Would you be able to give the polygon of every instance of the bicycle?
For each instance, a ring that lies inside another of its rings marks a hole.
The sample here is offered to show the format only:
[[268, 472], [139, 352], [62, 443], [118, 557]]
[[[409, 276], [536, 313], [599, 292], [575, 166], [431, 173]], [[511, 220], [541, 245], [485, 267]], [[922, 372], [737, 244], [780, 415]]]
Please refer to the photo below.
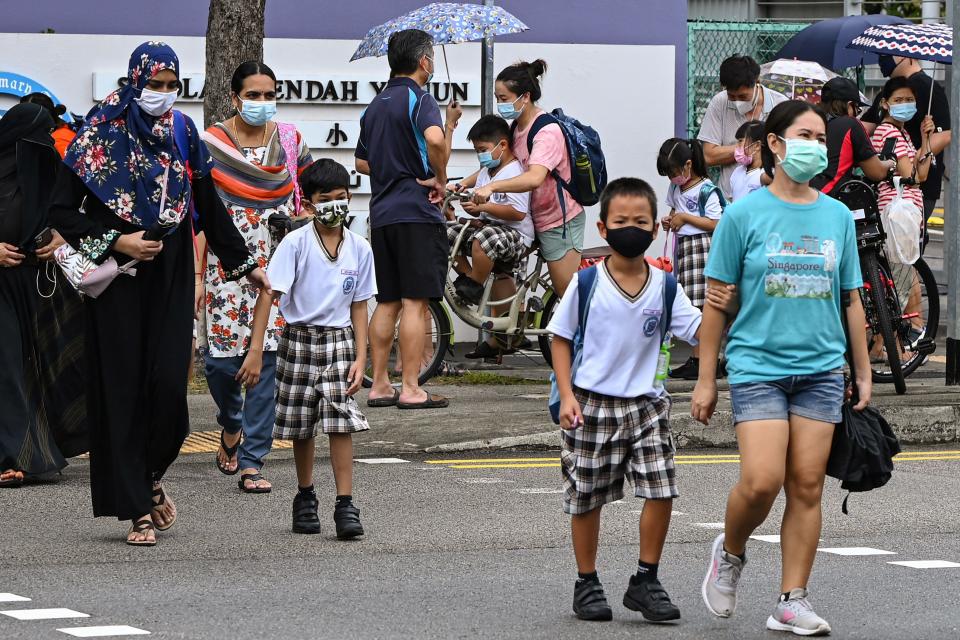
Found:
[[[496, 263], [492, 274], [486, 281], [479, 305], [473, 306], [462, 300], [454, 288], [454, 279], [457, 274], [453, 267], [470, 226], [464, 223], [448, 255], [448, 268], [442, 301], [429, 301], [426, 313], [428, 320], [427, 340], [418, 379], [420, 385], [435, 376], [442, 365], [444, 355], [451, 352], [454, 338], [453, 314], [472, 327], [491, 333], [504, 350], [512, 349], [527, 336], [536, 337], [542, 354], [548, 365], [552, 365], [550, 336], [546, 330], [559, 299], [551, 284], [545, 261], [536, 242], [524, 252], [516, 265]], [[500, 299], [492, 299], [493, 282], [499, 277], [512, 278], [516, 286], [513, 294]], [[455, 192], [448, 190], [441, 209], [448, 212], [453, 202], [471, 199], [470, 191]], [[388, 371], [395, 372], [399, 354], [398, 323], [388, 361]], [[497, 315], [487, 315], [481, 310], [508, 306], [504, 313]], [[363, 385], [368, 388], [372, 385], [372, 376], [369, 367], [364, 377]], [[367, 307], [371, 317], [376, 305], [372, 298]], [[459, 223], [455, 220], [448, 220], [448, 227]]]
[[864, 283], [861, 292], [867, 323], [866, 328], [871, 357], [872, 380], [879, 383], [893, 383], [898, 395], [906, 392], [906, 377], [915, 372], [936, 349], [935, 341], [939, 323], [939, 294], [934, 276], [922, 257], [911, 265], [889, 260], [885, 250], [886, 235], [881, 220], [875, 187], [860, 180], [850, 180], [839, 189], [835, 197], [849, 207], [855, 219], [858, 251]]

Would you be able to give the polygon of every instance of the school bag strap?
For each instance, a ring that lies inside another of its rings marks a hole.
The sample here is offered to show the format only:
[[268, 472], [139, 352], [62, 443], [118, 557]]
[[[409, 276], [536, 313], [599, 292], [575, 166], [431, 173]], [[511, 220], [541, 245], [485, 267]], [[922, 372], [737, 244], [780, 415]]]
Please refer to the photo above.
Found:
[[[597, 265], [580, 270], [576, 275], [578, 300], [578, 325], [572, 341], [571, 383], [573, 382], [582, 357], [582, 350], [590, 304], [597, 285]], [[551, 373], [551, 388], [548, 403], [548, 408], [552, 421], [556, 424], [560, 424], [560, 396], [555, 374]]]
[[293, 191], [295, 211], [293, 215], [299, 215], [301, 200], [301, 193], [298, 176], [299, 160], [299, 145], [297, 139], [297, 130], [294, 124], [277, 122], [277, 129], [280, 143], [285, 155], [285, 164], [293, 184]]
[[706, 217], [706, 207], [710, 197], [714, 193], [716, 193], [720, 204], [721, 210], [725, 209], [727, 203], [723, 194], [719, 187], [712, 182], [707, 180], [701, 186], [698, 197], [698, 212], [700, 217]]
[[[546, 126], [550, 124], [559, 124], [557, 118], [550, 113], [544, 112], [537, 116], [531, 126], [527, 136], [527, 144], [528, 158], [532, 153], [533, 147], [536, 135]], [[566, 239], [566, 227], [567, 215], [565, 198], [563, 194], [564, 187], [568, 187], [568, 183], [562, 179], [557, 169], [553, 169], [548, 173], [555, 179], [558, 200], [561, 208], [563, 225], [563, 233], [562, 237]], [[511, 125], [511, 140], [518, 126], [518, 122], [515, 119]]]
[[672, 310], [675, 301], [677, 290], [677, 281], [674, 275], [665, 271], [662, 272], [663, 280], [663, 307], [661, 313], [661, 322], [660, 331], [661, 343], [663, 343], [672, 323]]

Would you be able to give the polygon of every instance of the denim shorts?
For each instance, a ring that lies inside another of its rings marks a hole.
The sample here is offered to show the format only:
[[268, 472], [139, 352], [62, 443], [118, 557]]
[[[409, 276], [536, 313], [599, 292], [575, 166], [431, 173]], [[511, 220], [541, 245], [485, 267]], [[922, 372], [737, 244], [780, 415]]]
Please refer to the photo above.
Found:
[[763, 420], [789, 420], [790, 414], [826, 423], [840, 423], [845, 390], [843, 374], [840, 370], [816, 374], [793, 376], [771, 381], [734, 384], [730, 386], [734, 423]]

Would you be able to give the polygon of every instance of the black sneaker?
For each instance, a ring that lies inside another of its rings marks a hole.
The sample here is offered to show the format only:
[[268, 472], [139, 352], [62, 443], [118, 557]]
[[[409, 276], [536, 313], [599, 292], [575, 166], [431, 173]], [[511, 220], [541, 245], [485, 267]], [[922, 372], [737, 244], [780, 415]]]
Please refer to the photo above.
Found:
[[668, 375], [672, 379], [697, 380], [699, 375], [699, 359], [691, 357], [681, 366], [670, 370]]
[[612, 621], [612, 611], [608, 603], [602, 586], [597, 578], [585, 579], [578, 579], [575, 585], [573, 609], [577, 617], [582, 620], [597, 621]]
[[307, 534], [316, 534], [320, 533], [320, 522], [318, 514], [318, 501], [315, 493], [312, 491], [308, 493], [299, 492], [294, 499], [293, 504], [293, 524], [292, 529], [294, 533]]
[[359, 514], [359, 509], [351, 502], [338, 503], [335, 508], [334, 516], [337, 538], [342, 540], [349, 539], [359, 536], [364, 535], [364, 530], [360, 521]]
[[647, 621], [654, 622], [665, 622], [680, 619], [680, 612], [677, 606], [672, 603], [667, 593], [658, 580], [639, 580], [637, 576], [633, 574], [623, 600], [624, 606], [632, 610], [640, 612]]
[[454, 288], [458, 296], [471, 305], [479, 305], [484, 290], [483, 286], [462, 273], [454, 282]]

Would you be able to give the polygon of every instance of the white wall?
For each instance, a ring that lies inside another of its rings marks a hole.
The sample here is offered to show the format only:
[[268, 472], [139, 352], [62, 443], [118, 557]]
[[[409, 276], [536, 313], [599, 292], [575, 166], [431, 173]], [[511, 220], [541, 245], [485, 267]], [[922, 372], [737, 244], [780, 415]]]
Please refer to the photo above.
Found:
[[[558, 106], [599, 130], [611, 178], [633, 176], [649, 180], [663, 200], [668, 182], [656, 174], [655, 157], [661, 143], [673, 134], [675, 47], [661, 46], [502, 43], [495, 48], [497, 70], [515, 61], [542, 58], [549, 62], [540, 105], [548, 110]], [[75, 113], [85, 113], [94, 103], [94, 72], [124, 76], [130, 52], [148, 37], [51, 34], [0, 34], [0, 70], [19, 73], [43, 83]], [[385, 57], [348, 62], [357, 41], [272, 39], [265, 41], [265, 60], [281, 78], [311, 74], [386, 78], [388, 74]], [[278, 119], [303, 124], [316, 157], [331, 157], [351, 169], [354, 161], [352, 148], [317, 148], [326, 145], [321, 137], [333, 121], [348, 123], [358, 121], [364, 104], [280, 104]], [[453, 82], [471, 81], [471, 94], [479, 96], [480, 45], [472, 43], [446, 47]], [[466, 107], [449, 171], [452, 177], [476, 168], [476, 157], [465, 139], [466, 132], [479, 115], [479, 107]], [[204, 68], [204, 42], [202, 38], [172, 37], [165, 39], [179, 54], [183, 73], [202, 73]], [[590, 209], [585, 247], [602, 245], [596, 229], [597, 207]], [[203, 114], [199, 102], [179, 102], [178, 107], [201, 123]], [[355, 211], [366, 211], [368, 196], [359, 194], [350, 207]], [[442, 57], [438, 55], [436, 81], [446, 80]], [[474, 333], [458, 325], [457, 340], [469, 339]], [[0, 95], [0, 108], [7, 108], [15, 99]], [[360, 192], [369, 190], [365, 182]]]

